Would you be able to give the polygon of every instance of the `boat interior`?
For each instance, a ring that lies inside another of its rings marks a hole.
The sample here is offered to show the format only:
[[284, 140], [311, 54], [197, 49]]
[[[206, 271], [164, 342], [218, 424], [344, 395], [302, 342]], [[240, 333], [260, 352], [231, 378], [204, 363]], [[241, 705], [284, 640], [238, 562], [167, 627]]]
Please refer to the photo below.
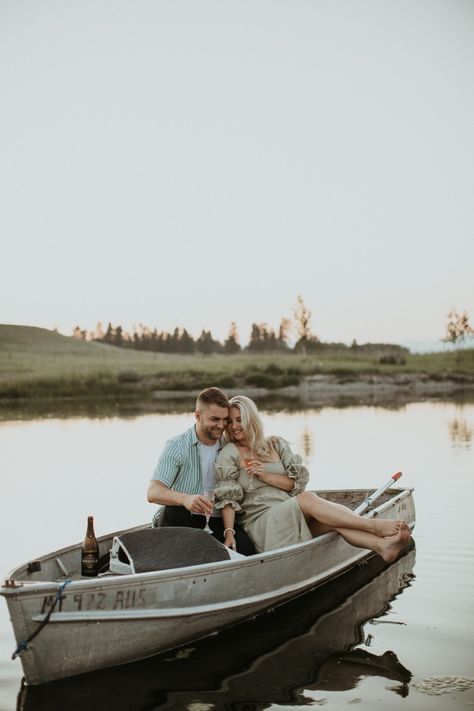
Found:
[[[167, 564], [154, 562], [155, 568], [146, 567], [150, 554], [150, 547], [154, 547], [155, 551], [159, 533], [163, 533], [166, 529], [153, 528], [148, 523], [133, 528], [117, 531], [98, 538], [99, 548], [99, 577], [144, 572], [148, 570], [159, 570], [224, 560], [221, 553], [223, 546], [206, 533], [206, 538], [201, 537], [199, 548], [206, 548], [201, 558], [190, 555], [187, 561], [179, 557], [180, 541], [176, 538], [177, 553], [179, 565], [173, 564], [168, 554], [165, 558]], [[82, 541], [16, 567], [8, 576], [7, 583], [15, 581], [36, 583], [41, 582], [61, 582], [67, 579], [80, 580], [91, 580], [81, 576], [81, 551]], [[321, 497], [354, 509], [362, 503], [375, 490], [328, 490], [315, 492]], [[395, 495], [400, 493], [404, 489], [388, 489], [374, 503], [372, 508], [377, 508]], [[128, 549], [132, 538], [136, 539], [133, 548], [146, 548], [147, 554], [142, 555], [136, 550], [135, 560], [139, 565], [133, 565]], [[181, 534], [185, 531], [203, 532], [197, 529], [180, 529]], [[207, 551], [211, 542], [215, 544], [213, 551]], [[111, 551], [115, 559], [115, 565], [111, 565]], [[276, 551], [271, 551], [261, 555], [270, 555]]]

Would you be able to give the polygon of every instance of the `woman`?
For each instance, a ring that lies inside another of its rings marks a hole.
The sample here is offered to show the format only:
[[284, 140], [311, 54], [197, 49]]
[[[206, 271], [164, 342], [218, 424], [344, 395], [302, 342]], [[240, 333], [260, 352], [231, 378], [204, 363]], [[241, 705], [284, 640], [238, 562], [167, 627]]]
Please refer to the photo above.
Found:
[[301, 458], [293, 453], [284, 439], [276, 437], [265, 437], [261, 420], [255, 403], [245, 395], [231, 398], [226, 437], [227, 443], [218, 455], [216, 466], [216, 507], [223, 510], [224, 544], [235, 550], [234, 525], [236, 512], [239, 512], [239, 521], [252, 539], [257, 550], [261, 552], [307, 540], [334, 529], [351, 545], [372, 550], [383, 557], [386, 562], [393, 562], [411, 538], [409, 527], [403, 521], [367, 519], [356, 514], [347, 507], [327, 501], [313, 493], [304, 491], [309, 478], [308, 471], [301, 463]]

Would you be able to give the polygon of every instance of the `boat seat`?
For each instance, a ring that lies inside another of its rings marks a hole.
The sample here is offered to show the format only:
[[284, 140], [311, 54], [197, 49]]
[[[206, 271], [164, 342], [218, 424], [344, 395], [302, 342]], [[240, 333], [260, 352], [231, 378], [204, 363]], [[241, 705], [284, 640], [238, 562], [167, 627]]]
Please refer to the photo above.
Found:
[[227, 560], [237, 555], [203, 530], [183, 527], [161, 527], [159, 528], [149, 528], [122, 534], [114, 537], [110, 554], [110, 571], [116, 573], [129, 574], [163, 570]]

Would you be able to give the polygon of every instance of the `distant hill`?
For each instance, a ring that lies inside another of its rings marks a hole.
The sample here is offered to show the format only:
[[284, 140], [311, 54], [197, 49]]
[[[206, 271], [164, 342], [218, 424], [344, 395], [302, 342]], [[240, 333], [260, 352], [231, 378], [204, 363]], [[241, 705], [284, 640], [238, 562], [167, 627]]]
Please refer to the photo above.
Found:
[[101, 360], [122, 361], [128, 357], [130, 352], [110, 345], [96, 342], [91, 342], [63, 335], [57, 332], [42, 328], [30, 326], [4, 325], [0, 323], [0, 354], [4, 358], [9, 353], [19, 357], [28, 355], [45, 358], [49, 356], [53, 358], [69, 359], [86, 363], [98, 358]]
[[0, 324], [0, 376], [14, 370], [26, 377], [29, 373], [36, 376], [39, 372], [55, 376], [65, 367], [69, 376], [76, 369], [89, 369], [93, 367], [126, 367], [131, 363], [143, 364], [152, 359], [152, 354], [142, 353], [129, 349], [120, 348], [107, 344], [79, 339], [46, 329], [37, 327]]
[[72, 337], [65, 336], [57, 332], [42, 328], [30, 326], [6, 325], [0, 324], [0, 349], [5, 350], [11, 347], [20, 350], [24, 347], [44, 352], [49, 350], [57, 352], [59, 350], [85, 354], [91, 347], [95, 350], [98, 345], [102, 348], [102, 344], [90, 343], [76, 339]]
[[5, 325], [1, 324], [0, 329], [0, 397], [16, 398], [39, 394], [44, 395], [63, 395], [68, 396], [99, 394], [112, 394], [121, 389], [119, 380], [136, 380], [140, 377], [155, 373], [169, 367], [164, 357], [157, 354], [142, 353], [97, 342], [90, 342], [66, 336], [47, 329], [27, 326]]

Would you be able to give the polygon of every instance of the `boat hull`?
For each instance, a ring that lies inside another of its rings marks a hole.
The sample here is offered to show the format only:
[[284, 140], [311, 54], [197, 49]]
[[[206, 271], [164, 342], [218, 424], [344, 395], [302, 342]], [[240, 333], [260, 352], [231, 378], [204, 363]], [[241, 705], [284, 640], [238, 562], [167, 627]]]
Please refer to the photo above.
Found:
[[[356, 671], [387, 678], [399, 683], [408, 682], [411, 675], [390, 652], [374, 657], [365, 646], [365, 658], [361, 665], [360, 650], [348, 651], [365, 639], [364, 623], [390, 611], [391, 600], [411, 584], [416, 553], [413, 543], [410, 550], [387, 568], [378, 556], [373, 556], [362, 566], [352, 569], [323, 585], [271, 611], [195, 643], [136, 662], [65, 679], [39, 686], [22, 686], [17, 706], [24, 711], [82, 711], [87, 708], [127, 711], [131, 709], [188, 709], [198, 700], [202, 707], [225, 709], [242, 708], [258, 699], [261, 708], [277, 704], [287, 706], [290, 701], [297, 705], [304, 689], [331, 689], [341, 691], [355, 687], [360, 679], [349, 680], [348, 676]], [[278, 670], [278, 684], [275, 683], [275, 670]]]
[[[65, 589], [60, 602], [51, 615], [49, 621], [21, 655], [26, 681], [31, 685], [137, 660], [200, 638], [251, 617], [271, 607], [281, 604], [307, 590], [322, 584], [350, 568], [360, 564], [373, 553], [348, 545], [338, 534], [332, 533], [301, 544], [245, 558], [165, 571], [119, 576], [108, 576], [92, 579], [73, 579]], [[14, 575], [8, 587], [3, 587], [0, 592], [6, 597], [17, 642], [27, 639], [44, 619], [54, 601], [59, 582], [15, 581]], [[402, 519], [412, 527], [416, 519], [411, 489], [392, 491], [392, 496], [370, 513], [381, 518]]]

